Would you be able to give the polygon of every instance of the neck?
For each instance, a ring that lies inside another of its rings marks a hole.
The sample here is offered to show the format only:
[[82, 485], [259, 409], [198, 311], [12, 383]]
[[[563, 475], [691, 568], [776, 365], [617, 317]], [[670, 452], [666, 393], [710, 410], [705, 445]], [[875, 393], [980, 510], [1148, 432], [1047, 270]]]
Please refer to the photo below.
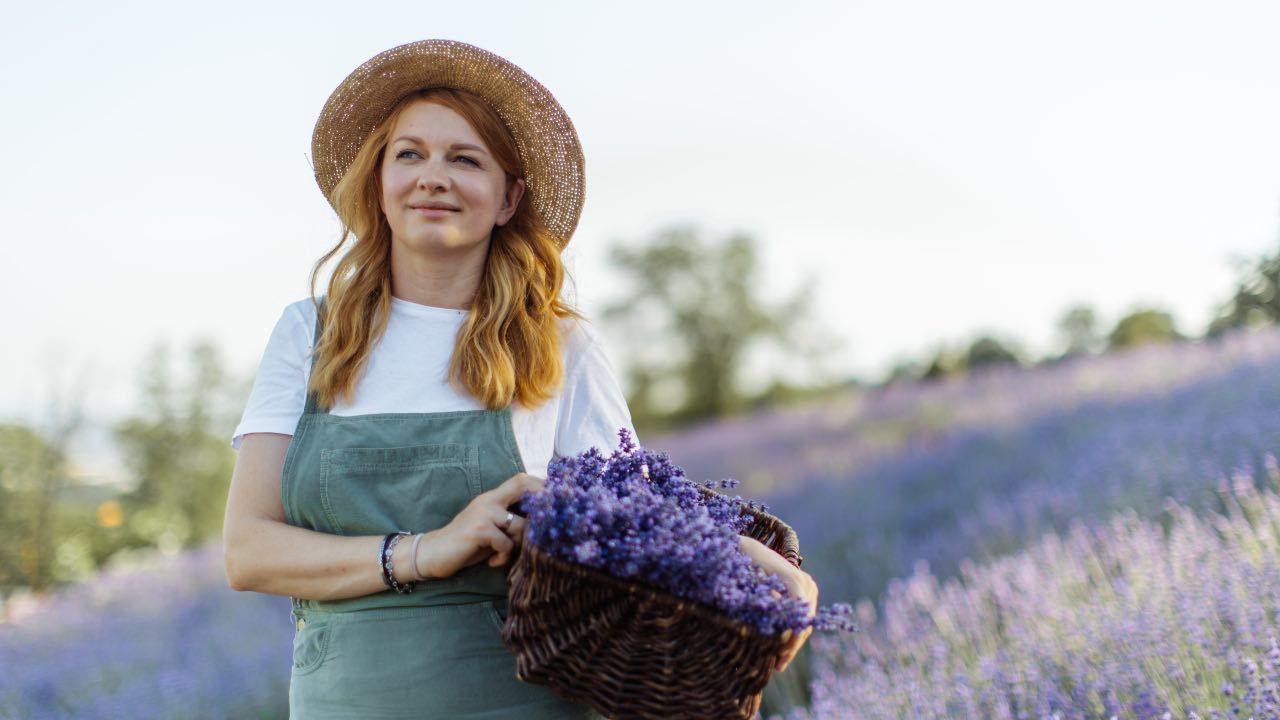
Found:
[[393, 245], [391, 261], [392, 295], [409, 302], [436, 307], [463, 309], [469, 308], [477, 290], [484, 268], [488, 244], [463, 254], [425, 255], [411, 252]]

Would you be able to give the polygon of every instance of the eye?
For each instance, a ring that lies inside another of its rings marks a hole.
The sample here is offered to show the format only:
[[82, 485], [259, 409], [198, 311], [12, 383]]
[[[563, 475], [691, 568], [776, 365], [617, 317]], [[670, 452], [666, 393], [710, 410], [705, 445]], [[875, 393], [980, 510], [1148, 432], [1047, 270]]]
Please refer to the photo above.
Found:
[[414, 150], [403, 150], [396, 154], [396, 158], [399, 159], [411, 154], [416, 156], [419, 154]]
[[474, 165], [478, 166], [480, 164], [475, 159], [469, 156], [460, 155], [455, 157], [455, 159], [460, 160], [464, 160]]

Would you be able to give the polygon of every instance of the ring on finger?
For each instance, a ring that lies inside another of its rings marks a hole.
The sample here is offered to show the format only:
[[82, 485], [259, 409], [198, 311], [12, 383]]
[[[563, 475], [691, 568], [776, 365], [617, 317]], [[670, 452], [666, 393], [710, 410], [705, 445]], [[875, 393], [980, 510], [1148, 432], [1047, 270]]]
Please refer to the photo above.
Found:
[[504, 531], [508, 530], [513, 522], [515, 517], [514, 513], [510, 512], [507, 512], [506, 516], [502, 525], [501, 524], [501, 529]]

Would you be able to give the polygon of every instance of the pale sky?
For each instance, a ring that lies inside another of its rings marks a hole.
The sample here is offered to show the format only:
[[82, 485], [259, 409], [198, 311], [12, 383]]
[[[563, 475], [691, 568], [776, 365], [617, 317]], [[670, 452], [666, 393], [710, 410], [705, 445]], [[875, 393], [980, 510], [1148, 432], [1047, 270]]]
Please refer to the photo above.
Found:
[[756, 234], [766, 259], [765, 292], [778, 297], [812, 275], [821, 325], [845, 343], [834, 364], [841, 374], [877, 379], [896, 358], [921, 357], [939, 342], [959, 343], [982, 330], [1021, 340], [1034, 355], [1053, 350], [1052, 326], [1069, 303], [1091, 302], [1105, 327], [1139, 304], [1168, 309], [1184, 331], [1199, 334], [1235, 279], [1230, 259], [1272, 251], [1280, 224], [1280, 6], [1273, 2], [1059, 2], [938, 0], [876, 3], [650, 2], [632, 4], [576, 2], [384, 3], [374, 15], [354, 3], [173, 2], [31, 3], [9, 11], [1, 25], [0, 204], [5, 222], [0, 419], [37, 419], [51, 385], [88, 377], [85, 408], [98, 419], [120, 416], [135, 404], [142, 358], [159, 338], [182, 351], [198, 336], [216, 339], [234, 372], [252, 373], [283, 306], [306, 295], [309, 266], [337, 239], [337, 223], [315, 184], [306, 159], [315, 118], [333, 88], [362, 61], [397, 44], [436, 36], [471, 42], [512, 60], [548, 86], [575, 121], [587, 159], [587, 201], [567, 256], [585, 312], [596, 315], [614, 287], [604, 250], [611, 241], [637, 242], [676, 222], [696, 222], [712, 237], [734, 229]]

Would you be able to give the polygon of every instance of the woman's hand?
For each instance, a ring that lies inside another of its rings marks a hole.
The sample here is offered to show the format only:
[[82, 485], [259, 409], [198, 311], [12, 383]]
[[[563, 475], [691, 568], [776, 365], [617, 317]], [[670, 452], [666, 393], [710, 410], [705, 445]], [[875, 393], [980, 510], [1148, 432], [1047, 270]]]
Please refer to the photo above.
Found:
[[523, 517], [515, 516], [507, 526], [508, 507], [516, 503], [525, 492], [537, 492], [546, 484], [542, 478], [524, 473], [513, 476], [499, 486], [476, 497], [445, 526], [425, 534], [417, 568], [424, 578], [448, 578], [462, 569], [487, 558], [489, 567], [499, 567], [507, 563], [521, 544], [527, 523]]
[[[809, 605], [809, 615], [813, 616], [816, 612], [819, 589], [816, 583], [810, 575], [789, 563], [786, 559], [758, 541], [745, 536], [740, 536], [739, 547], [751, 557], [767, 573], [776, 575], [784, 582], [790, 596], [804, 600]], [[777, 658], [775, 665], [777, 671], [782, 672], [787, 668], [813, 631], [812, 627], [808, 627], [797, 635], [790, 630], [784, 631], [784, 636], [790, 636]]]

